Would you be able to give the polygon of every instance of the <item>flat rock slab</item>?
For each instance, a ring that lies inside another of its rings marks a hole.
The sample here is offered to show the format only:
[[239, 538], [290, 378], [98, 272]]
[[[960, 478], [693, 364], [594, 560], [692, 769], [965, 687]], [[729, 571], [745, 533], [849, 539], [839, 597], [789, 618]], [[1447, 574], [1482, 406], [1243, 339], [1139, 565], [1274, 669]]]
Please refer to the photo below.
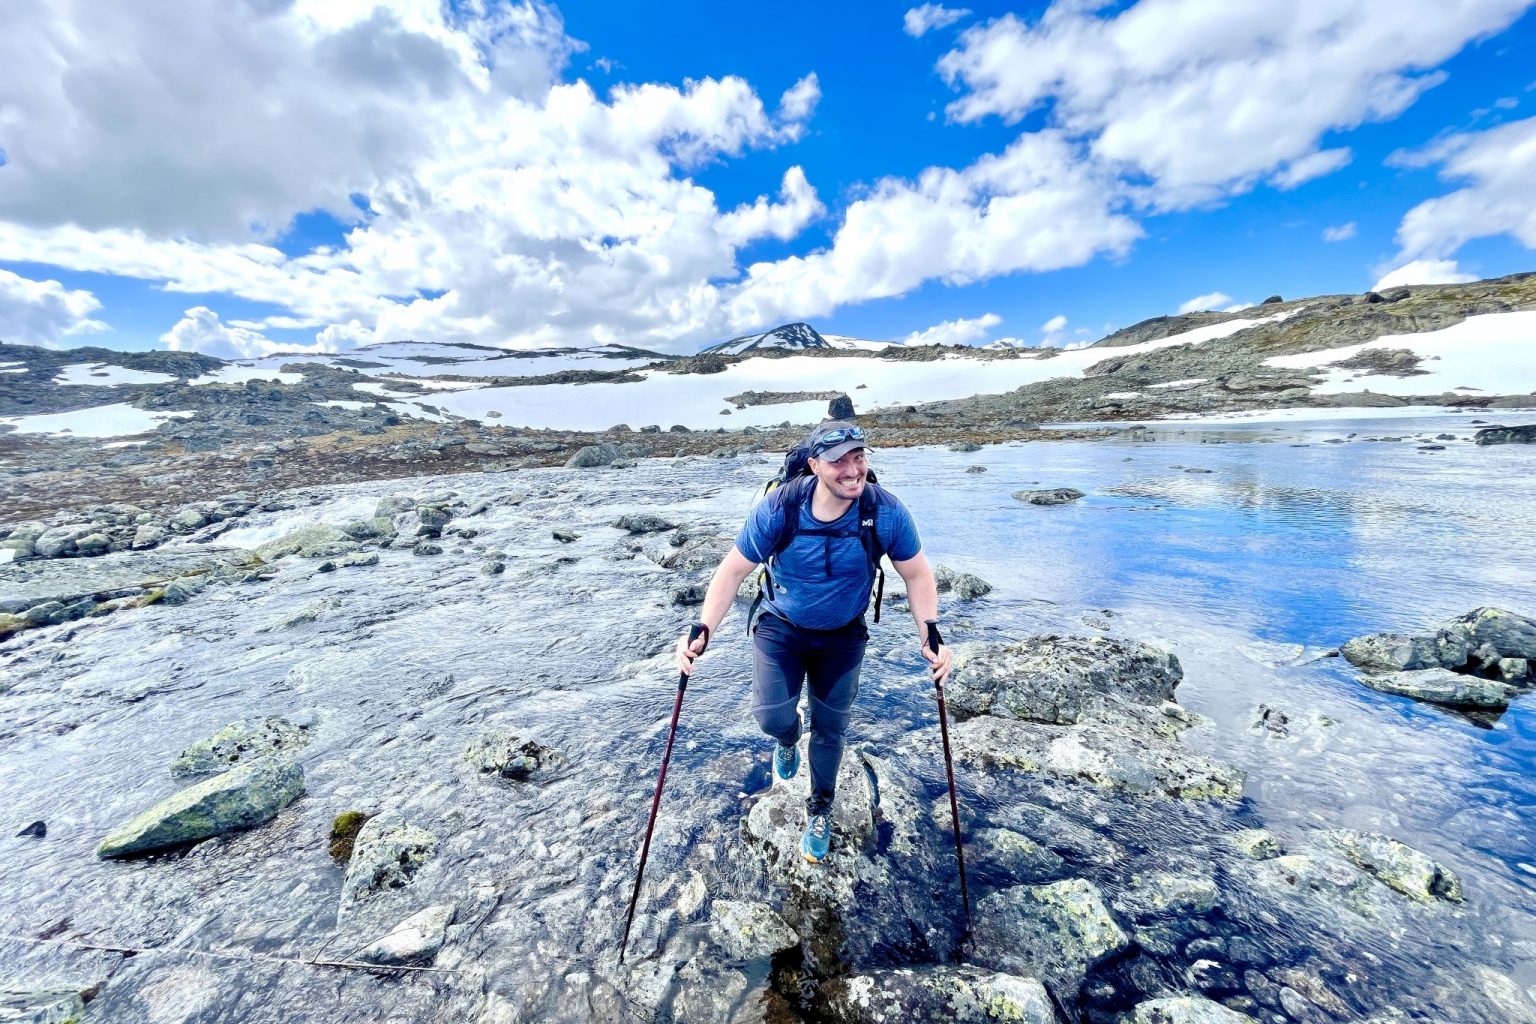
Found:
[[125, 592], [137, 593], [175, 578], [242, 565], [249, 561], [250, 553], [237, 549], [209, 549], [200, 547], [194, 550], [178, 549], [141, 552], [119, 552], [98, 557], [40, 560], [0, 564], [0, 612], [17, 613], [51, 600], [66, 604], [88, 597]]
[[302, 768], [289, 759], [263, 758], [211, 778], [183, 790], [155, 806], [114, 831], [98, 846], [97, 855], [104, 859], [126, 857], [183, 845], [231, 832], [250, 829], [273, 819], [281, 809], [303, 795], [305, 783]]
[[777, 952], [799, 945], [800, 937], [769, 905], [759, 902], [715, 900], [711, 909], [710, 935], [735, 959], [745, 961], [767, 957]]
[[356, 954], [353, 959], [368, 963], [390, 966], [428, 963], [434, 958], [444, 944], [447, 928], [452, 922], [456, 909], [455, 904], [442, 904], [428, 907], [411, 916]]
[[1066, 1002], [1074, 999], [1090, 968], [1130, 948], [1129, 936], [1108, 909], [1097, 887], [1084, 879], [1072, 879], [1041, 886], [1020, 885], [992, 893], [976, 904], [974, 944], [977, 963], [1019, 975], [1039, 972]]
[[1014, 644], [984, 646], [963, 651], [946, 691], [949, 706], [963, 713], [984, 714], [1062, 724], [1075, 723], [1087, 710], [1103, 707], [1111, 697], [1128, 702], [1152, 705], [1170, 700], [1184, 673], [1175, 655], [1146, 645], [1099, 636], [1039, 635]]
[[1507, 708], [1511, 695], [1519, 691], [1499, 681], [1453, 672], [1440, 668], [1373, 674], [1362, 675], [1361, 680], [1365, 685], [1378, 691], [1410, 697], [1419, 700], [1456, 707], [1469, 707], [1487, 709]]
[[1135, 1009], [1131, 1024], [1258, 1024], [1257, 1019], [1224, 1006], [1211, 1000], [1197, 996], [1183, 996], [1153, 1000], [1141, 1003]]
[[369, 819], [357, 834], [343, 883], [342, 904], [344, 908], [382, 892], [402, 888], [411, 883], [417, 873], [437, 853], [437, 838], [426, 830], [391, 817], [381, 816]]
[[1460, 879], [1451, 871], [1420, 852], [1390, 837], [1361, 831], [1339, 829], [1323, 832], [1324, 838], [1353, 863], [1396, 891], [1421, 902], [1431, 902], [1438, 899], [1459, 903], [1463, 900]]
[[1006, 1021], [1021, 1024], [1055, 1024], [1058, 1020], [1044, 986], [1039, 980], [970, 967], [887, 970], [835, 980], [821, 986], [822, 1014], [836, 1024], [885, 1024], [891, 1022], [990, 1024]]
[[79, 990], [66, 988], [29, 990], [0, 988], [0, 1022], [20, 1024], [76, 1024], [84, 1017], [84, 1004]]
[[311, 738], [307, 729], [280, 717], [270, 716], [229, 724], [211, 736], [195, 742], [183, 751], [172, 764], [170, 770], [173, 777], [187, 777], [225, 771], [244, 760], [248, 761], [260, 756], [295, 751], [307, 745]]
[[1059, 488], [1028, 490], [1023, 490], [1012, 493], [1015, 499], [1034, 505], [1046, 506], [1066, 504], [1070, 502], [1084, 497], [1084, 492], [1071, 488]]
[[1042, 773], [1067, 781], [1086, 782], [1117, 795], [1190, 799], [1236, 799], [1242, 793], [1243, 775], [1236, 767], [1204, 757], [1173, 742], [1145, 731], [1092, 722], [1066, 728], [981, 716], [958, 724], [952, 730], [957, 758], [975, 763]]

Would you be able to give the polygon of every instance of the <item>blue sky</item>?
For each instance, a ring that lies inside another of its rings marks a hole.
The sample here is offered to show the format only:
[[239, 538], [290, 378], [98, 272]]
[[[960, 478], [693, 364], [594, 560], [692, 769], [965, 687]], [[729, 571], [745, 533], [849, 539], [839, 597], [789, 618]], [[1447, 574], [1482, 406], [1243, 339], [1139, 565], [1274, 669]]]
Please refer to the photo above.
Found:
[[70, 1], [30, 10], [0, 47], [0, 154], [0, 339], [61, 346], [186, 347], [229, 357], [311, 345], [333, 349], [400, 337], [522, 346], [616, 342], [680, 351], [797, 318], [852, 337], [1071, 344], [1190, 304], [1225, 309], [1281, 296], [1363, 291], [1390, 273], [1403, 282], [1469, 279], [1536, 269], [1536, 72], [1536, 13], [1526, 0], [1401, 0], [1388, 20], [1377, 2], [1257, 0], [1233, 13], [1191, 0], [1108, 4], [836, 5], [623, 5], [590, 1], [442, 6], [422, 0], [280, 6], [235, 2], [214, 22], [203, 7]]

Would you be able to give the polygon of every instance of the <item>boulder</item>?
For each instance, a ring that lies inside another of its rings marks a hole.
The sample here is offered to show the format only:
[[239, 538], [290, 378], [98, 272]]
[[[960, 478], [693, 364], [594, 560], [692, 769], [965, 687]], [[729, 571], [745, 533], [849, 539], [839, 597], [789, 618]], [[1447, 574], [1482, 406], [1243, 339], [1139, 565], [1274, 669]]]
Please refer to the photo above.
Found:
[[969, 861], [1004, 874], [1017, 882], [1041, 883], [1050, 881], [1063, 872], [1065, 861], [1055, 852], [1040, 845], [1021, 833], [1005, 828], [986, 828], [973, 833], [966, 843]]
[[1058, 488], [1015, 491], [1012, 496], [1016, 499], [1034, 505], [1061, 505], [1085, 497], [1084, 493], [1074, 488], [1064, 487]]
[[494, 774], [511, 779], [525, 779], [540, 771], [555, 768], [565, 763], [565, 758], [560, 752], [514, 731], [498, 730], [474, 739], [469, 745], [465, 754], [466, 761], [481, 773]]
[[1536, 443], [1536, 423], [1527, 425], [1490, 427], [1478, 430], [1474, 436], [1474, 442], [1478, 445], [1491, 445], [1516, 443], [1527, 444]]
[[1045, 987], [1034, 978], [998, 973], [974, 967], [940, 967], [887, 970], [836, 979], [822, 985], [820, 1014], [835, 1024], [885, 1024], [889, 1022], [988, 1024], [1015, 1022], [1022, 1024], [1055, 1024], [1058, 1020]]
[[1246, 857], [1255, 860], [1264, 860], [1280, 856], [1283, 851], [1281, 845], [1271, 832], [1264, 829], [1243, 829], [1233, 834], [1230, 838], [1234, 847]]
[[402, 888], [410, 884], [423, 866], [437, 855], [437, 838], [429, 832], [392, 816], [380, 816], [368, 820], [357, 834], [343, 883], [341, 904], [344, 908], [384, 892]]
[[615, 528], [624, 530], [631, 534], [641, 534], [659, 532], [676, 529], [678, 524], [669, 521], [657, 515], [646, 513], [622, 516], [613, 524]]
[[993, 645], [962, 652], [956, 660], [954, 677], [946, 689], [949, 707], [965, 714], [984, 714], [1060, 724], [1076, 723], [1087, 712], [1117, 701], [1153, 705], [1170, 700], [1183, 674], [1177, 656], [1146, 645], [1103, 637], [1039, 635], [1014, 644]]
[[1382, 674], [1367, 674], [1361, 677], [1366, 686], [1376, 690], [1454, 707], [1468, 707], [1486, 709], [1501, 709], [1507, 707], [1511, 695], [1517, 691], [1505, 683], [1476, 676], [1458, 673], [1439, 668], [1431, 668]]
[[196, 741], [184, 750], [170, 766], [171, 776], [180, 778], [224, 771], [243, 760], [279, 753], [289, 753], [305, 747], [312, 739], [307, 729], [290, 723], [286, 718], [268, 716], [230, 724], [206, 738]]
[[1133, 1013], [1131, 1024], [1258, 1024], [1257, 1019], [1201, 996], [1179, 996], [1155, 999], [1138, 1004]]
[[98, 847], [97, 854], [101, 859], [121, 858], [184, 845], [231, 832], [250, 829], [271, 820], [284, 807], [296, 800], [304, 791], [304, 771], [292, 761], [271, 756], [243, 765], [178, 792], [112, 832]]
[[355, 548], [355, 544], [339, 529], [326, 523], [314, 523], [257, 547], [254, 553], [264, 561], [269, 562], [292, 555], [304, 557], [317, 557], [342, 553], [333, 549], [338, 545], [345, 545], [348, 550]]
[[1481, 607], [1442, 623], [1441, 633], [1464, 636], [1471, 651], [1476, 652], [1486, 647], [1500, 658], [1536, 660], [1536, 620], [1499, 608]]
[[1352, 665], [1368, 671], [1394, 672], [1419, 669], [1460, 667], [1465, 664], [1471, 649], [1464, 636], [1440, 633], [1432, 637], [1410, 636], [1398, 634], [1371, 634], [1351, 639], [1340, 648], [1340, 652]]
[[974, 957], [979, 964], [1009, 973], [1026, 975], [1038, 972], [1064, 1002], [1072, 1003], [1091, 968], [1129, 949], [1131, 940], [1107, 908], [1098, 888], [1084, 879], [1071, 879], [1042, 886], [1020, 885], [992, 893], [978, 902], [974, 919]]
[[396, 966], [428, 963], [435, 957], [445, 941], [447, 928], [452, 922], [456, 909], [455, 904], [442, 904], [428, 907], [411, 916], [355, 954], [351, 959], [386, 966]]
[[81, 991], [77, 988], [18, 989], [8, 987], [0, 990], [0, 1021], [22, 1024], [75, 1024], [84, 1019], [85, 1007]]
[[944, 565], [935, 565], [934, 572], [937, 588], [940, 593], [953, 593], [960, 600], [972, 600], [990, 593], [992, 589], [991, 584], [972, 574], [955, 571]]
[[595, 468], [607, 466], [622, 457], [622, 451], [618, 445], [611, 442], [604, 442], [599, 444], [583, 447], [573, 454], [565, 464], [565, 468]]
[[713, 939], [723, 947], [733, 959], [744, 961], [767, 957], [782, 950], [799, 945], [801, 937], [766, 903], [723, 900], [715, 900], [712, 906], [710, 932]]
[[1324, 831], [1323, 837], [1354, 864], [1391, 888], [1420, 902], [1432, 902], [1437, 899], [1458, 903], [1462, 902], [1461, 882], [1453, 872], [1416, 850], [1388, 837], [1373, 833], [1341, 829]]

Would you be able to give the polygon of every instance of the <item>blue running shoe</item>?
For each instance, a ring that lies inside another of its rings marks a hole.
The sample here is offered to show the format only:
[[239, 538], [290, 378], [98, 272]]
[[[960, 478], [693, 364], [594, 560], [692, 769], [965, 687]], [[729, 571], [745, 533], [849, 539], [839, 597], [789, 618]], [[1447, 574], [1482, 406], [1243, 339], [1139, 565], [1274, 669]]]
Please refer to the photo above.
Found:
[[780, 781], [787, 781], [795, 777], [798, 771], [799, 763], [799, 753], [797, 744], [786, 745], [776, 744], [773, 759], [774, 774]]
[[802, 839], [801, 850], [803, 856], [808, 862], [819, 863], [828, 856], [832, 829], [831, 815], [823, 813], [809, 815], [807, 826]]

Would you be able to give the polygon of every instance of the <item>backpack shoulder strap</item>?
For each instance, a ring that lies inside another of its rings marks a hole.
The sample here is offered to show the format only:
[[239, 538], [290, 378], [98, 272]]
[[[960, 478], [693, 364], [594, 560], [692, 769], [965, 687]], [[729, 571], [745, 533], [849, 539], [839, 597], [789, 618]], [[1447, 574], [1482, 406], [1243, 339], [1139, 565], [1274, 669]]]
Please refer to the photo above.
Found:
[[783, 519], [778, 536], [770, 554], [770, 558], [776, 557], [789, 547], [800, 529], [801, 509], [809, 497], [817, 479], [810, 475], [801, 475], [787, 481], [772, 492], [774, 498], [783, 512]]

